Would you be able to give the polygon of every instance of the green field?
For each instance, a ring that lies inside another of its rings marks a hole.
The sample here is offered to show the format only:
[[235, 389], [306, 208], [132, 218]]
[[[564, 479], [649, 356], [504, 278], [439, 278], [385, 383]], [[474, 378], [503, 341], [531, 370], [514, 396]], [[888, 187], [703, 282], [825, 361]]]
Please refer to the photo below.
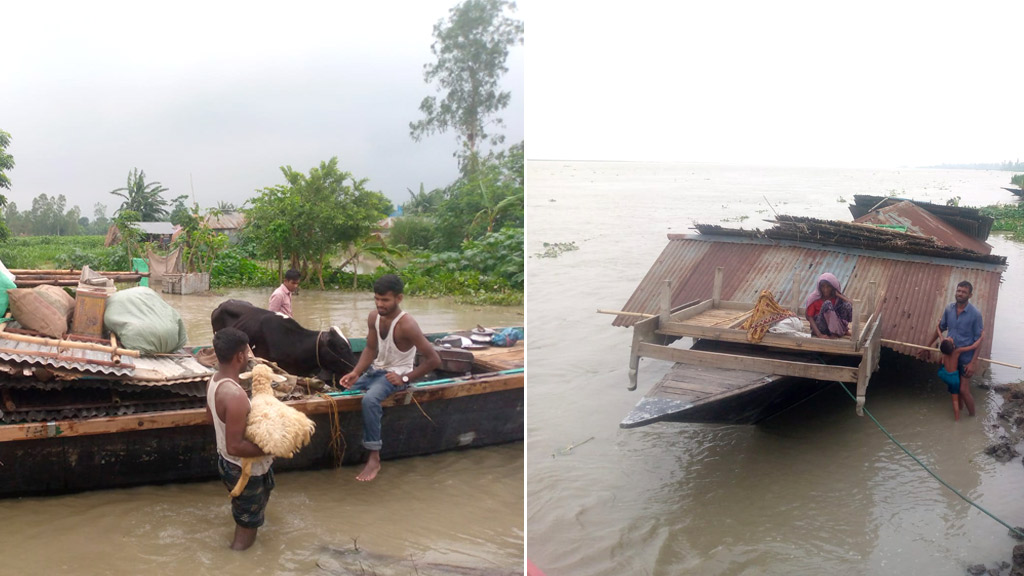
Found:
[[30, 237], [11, 237], [7, 242], [0, 244], [0, 261], [10, 269], [53, 269], [80, 268], [83, 264], [97, 269], [107, 269], [106, 266], [122, 260], [116, 250], [104, 248], [104, 236], [32, 236]]

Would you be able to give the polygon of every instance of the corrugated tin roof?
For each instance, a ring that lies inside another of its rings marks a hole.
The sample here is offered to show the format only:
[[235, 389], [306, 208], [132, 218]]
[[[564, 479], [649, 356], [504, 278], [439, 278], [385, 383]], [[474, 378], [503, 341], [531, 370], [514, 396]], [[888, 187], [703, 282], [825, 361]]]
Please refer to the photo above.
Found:
[[905, 201], [910, 202], [937, 216], [954, 228], [967, 235], [982, 241], [987, 240], [995, 218], [981, 214], [979, 208], [942, 205], [904, 198], [867, 195], [855, 195], [853, 204], [849, 206], [851, 213], [855, 219], [863, 216], [870, 210]]
[[129, 356], [122, 356], [120, 365], [112, 364], [110, 353], [72, 348], [63, 348], [59, 350], [56, 346], [26, 342], [0, 338], [0, 360], [8, 362], [16, 362], [78, 371], [86, 373], [116, 376], [124, 376], [133, 374], [135, 369], [134, 359]]
[[[723, 267], [722, 299], [753, 302], [762, 289], [770, 289], [780, 304], [790, 306], [793, 298], [793, 282], [799, 269], [801, 281], [797, 293], [802, 301], [822, 272], [829, 271], [838, 277], [845, 293], [853, 299], [866, 300], [870, 281], [876, 281], [879, 292], [884, 291], [882, 338], [922, 345], [932, 337], [943, 306], [952, 302], [956, 284], [962, 280], [969, 280], [974, 286], [972, 301], [982, 312], [987, 336], [981, 347], [981, 357], [989, 357], [1001, 274], [1006, 266], [933, 257], [868, 251], [854, 248], [758, 238], [698, 235], [670, 235], [668, 244], [624, 306], [622, 311], [657, 314], [664, 279], [672, 279], [674, 283], [672, 306], [711, 298], [715, 267]], [[613, 325], [630, 326], [639, 321], [638, 317], [616, 316]], [[913, 349], [897, 346], [896, 351], [911, 354]]]
[[978, 239], [961, 232], [941, 218], [910, 202], [904, 201], [891, 204], [869, 212], [853, 221], [863, 224], [906, 226], [908, 232], [921, 236], [933, 238], [941, 244], [970, 250], [983, 254], [990, 254], [992, 249], [990, 245]]
[[211, 214], [206, 216], [206, 223], [212, 230], [233, 230], [242, 228], [246, 222], [245, 213], [238, 211], [226, 211], [217, 216]]

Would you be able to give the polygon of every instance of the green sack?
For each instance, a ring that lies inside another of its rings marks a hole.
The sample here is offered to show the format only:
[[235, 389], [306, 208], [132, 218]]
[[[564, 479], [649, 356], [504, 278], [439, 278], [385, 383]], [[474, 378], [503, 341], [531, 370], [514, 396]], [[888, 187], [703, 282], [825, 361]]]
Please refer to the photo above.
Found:
[[187, 342], [187, 335], [184, 323], [176, 310], [163, 300], [159, 294], [150, 288], [140, 286], [116, 292], [108, 297], [104, 317], [104, 324], [106, 329], [116, 334], [122, 347], [137, 350], [147, 354], [172, 353], [184, 347]]
[[16, 284], [5, 274], [0, 273], [0, 318], [7, 313], [9, 302], [7, 290], [16, 288]]

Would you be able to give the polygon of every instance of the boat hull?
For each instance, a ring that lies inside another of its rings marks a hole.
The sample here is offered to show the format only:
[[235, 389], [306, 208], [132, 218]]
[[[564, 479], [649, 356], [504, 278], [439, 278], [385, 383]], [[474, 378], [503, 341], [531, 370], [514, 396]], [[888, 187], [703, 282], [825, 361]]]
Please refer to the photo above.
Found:
[[[121, 426], [105, 426], [115, 432], [94, 432], [71, 421], [45, 424], [40, 427], [22, 427], [27, 436], [43, 431], [53, 436], [0, 441], [0, 459], [5, 473], [0, 474], [0, 497], [53, 494], [150, 484], [207, 480], [217, 477], [215, 436], [203, 409], [163, 415], [169, 420], [161, 424], [144, 415], [121, 417]], [[524, 438], [524, 408], [523, 375], [459, 383], [394, 396], [384, 408], [381, 459], [392, 459], [520, 441]], [[291, 459], [278, 459], [274, 465], [275, 471], [314, 469], [361, 463], [367, 454], [361, 446], [362, 422], [358, 396], [321, 399], [296, 405], [316, 422], [316, 431], [310, 443]], [[338, 431], [337, 452], [330, 441]], [[135, 420], [141, 429], [129, 429]]]

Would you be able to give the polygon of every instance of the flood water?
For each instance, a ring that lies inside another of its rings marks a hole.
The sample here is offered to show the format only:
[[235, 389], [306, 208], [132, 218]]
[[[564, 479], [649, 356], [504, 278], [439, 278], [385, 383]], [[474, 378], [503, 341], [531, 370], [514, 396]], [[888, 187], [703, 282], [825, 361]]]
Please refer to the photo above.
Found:
[[[384, 462], [382, 473], [370, 484], [354, 480], [359, 467], [280, 473], [254, 548], [242, 553], [228, 550], [234, 527], [227, 492], [219, 481], [152, 486], [50, 497], [0, 500], [0, 549], [3, 553], [0, 574], [150, 574], [155, 575], [238, 574], [326, 575], [357, 574], [507, 574], [523, 566], [524, 459], [522, 442], [507, 445]], [[292, 299], [296, 319], [307, 328], [319, 329], [337, 325], [349, 336], [366, 337], [366, 317], [373, 305], [373, 295], [303, 290]], [[426, 332], [485, 326], [524, 325], [522, 308], [459, 305], [451, 301], [406, 297], [402, 305]], [[185, 318], [191, 344], [208, 344], [212, 337], [208, 319], [214, 307], [227, 298], [241, 298], [265, 307], [272, 289], [226, 291], [216, 296], [165, 296]], [[361, 552], [353, 555], [353, 539]]]
[[[980, 206], [1014, 200], [1005, 190], [1010, 173], [960, 170], [838, 170], [683, 164], [568, 162], [528, 162], [528, 257], [543, 251], [543, 243], [575, 242], [579, 249], [554, 258], [528, 259], [528, 362], [527, 495], [528, 557], [550, 575], [673, 574], [730, 575], [781, 574], [896, 574], [963, 575], [970, 564], [1008, 562], [1014, 542], [1006, 529], [944, 488], [887, 438], [868, 418], [856, 417], [852, 400], [836, 385], [756, 427], [663, 423], [631, 430], [618, 429], [619, 422], [670, 366], [648, 358], [641, 362], [638, 391], [626, 391], [631, 330], [611, 326], [612, 316], [597, 314], [596, 309], [620, 310], [667, 242], [667, 233], [689, 233], [692, 222], [764, 228], [772, 214], [765, 197], [779, 213], [850, 221], [853, 194], [896, 195], [941, 203], [960, 195], [961, 205]], [[974, 383], [979, 414], [954, 424], [948, 392], [934, 375], [935, 365], [899, 360], [877, 372], [867, 393], [867, 408], [899, 440], [946, 481], [1012, 526], [1024, 525], [1024, 473], [1020, 457], [1002, 465], [981, 452], [1000, 432], [995, 419], [999, 396], [976, 385], [1012, 382], [1024, 378], [1020, 370], [997, 366]], [[1021, 318], [1016, 306], [1024, 281], [1024, 247], [994, 235], [988, 242], [1010, 261], [1000, 293], [992, 358], [1021, 365]], [[739, 224], [723, 221], [748, 216]]]

